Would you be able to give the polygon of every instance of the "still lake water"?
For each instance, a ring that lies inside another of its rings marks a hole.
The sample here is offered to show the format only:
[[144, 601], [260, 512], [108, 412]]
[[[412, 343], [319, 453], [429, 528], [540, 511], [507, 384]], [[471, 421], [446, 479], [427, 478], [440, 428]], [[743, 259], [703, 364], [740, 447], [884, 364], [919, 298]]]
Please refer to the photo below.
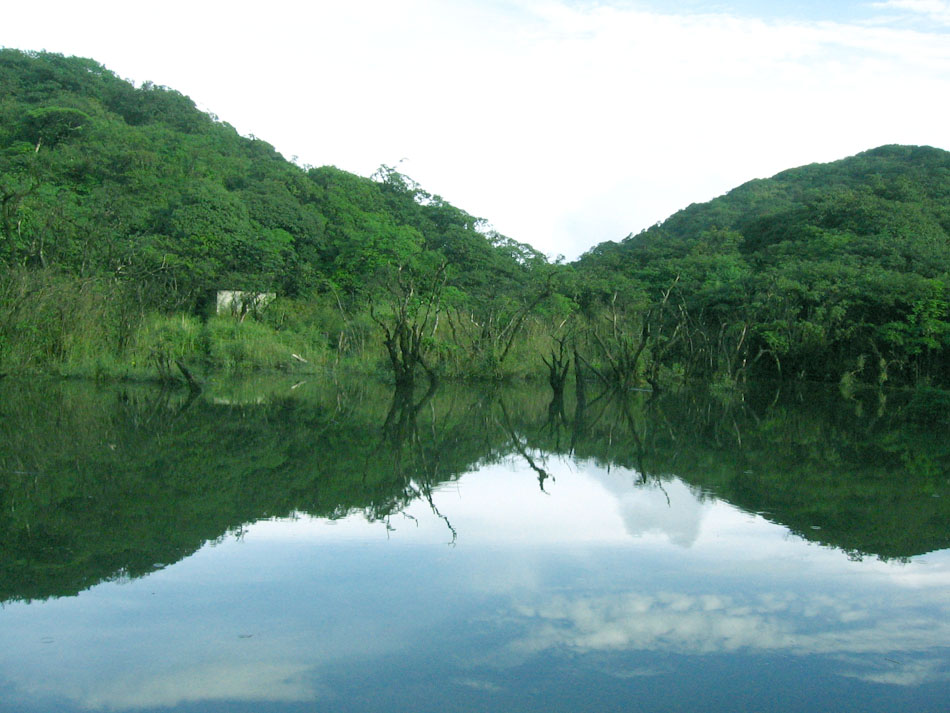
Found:
[[950, 694], [950, 406], [940, 394], [902, 394], [845, 401], [835, 390], [753, 392], [744, 399], [682, 392], [651, 401], [643, 394], [551, 404], [549, 391], [522, 389], [483, 393], [450, 387], [400, 400], [380, 386], [269, 381], [213, 385], [195, 400], [180, 392], [59, 382], [33, 386], [5, 380], [0, 399], [0, 711], [947, 711]]

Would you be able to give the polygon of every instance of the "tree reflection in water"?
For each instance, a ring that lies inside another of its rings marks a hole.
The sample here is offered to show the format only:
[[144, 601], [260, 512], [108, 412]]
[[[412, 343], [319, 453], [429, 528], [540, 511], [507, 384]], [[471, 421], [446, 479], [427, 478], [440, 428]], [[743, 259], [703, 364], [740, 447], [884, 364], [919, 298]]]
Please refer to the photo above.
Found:
[[845, 401], [837, 392], [802, 389], [786, 392], [770, 387], [739, 394], [689, 390], [662, 394], [569, 392], [550, 399], [550, 390], [525, 387], [479, 390], [448, 385], [411, 392], [369, 383], [298, 384], [272, 380], [210, 387], [200, 395], [134, 386], [105, 387], [75, 382], [24, 384], [6, 379], [0, 392], [0, 601], [70, 595], [105, 580], [140, 576], [184, 557], [253, 521], [302, 513], [335, 520], [356, 512], [387, 525], [413, 501], [423, 500], [446, 525], [452, 543], [461, 535], [435, 504], [433, 492], [478, 467], [517, 457], [531, 466], [544, 493], [556, 487], [545, 459], [555, 456], [633, 470], [637, 487], [649, 483], [661, 487], [674, 474], [697, 490], [779, 523], [806, 539], [847, 551], [853, 557], [904, 558], [950, 546], [950, 440], [944, 438], [950, 406], [940, 392], [902, 392]]

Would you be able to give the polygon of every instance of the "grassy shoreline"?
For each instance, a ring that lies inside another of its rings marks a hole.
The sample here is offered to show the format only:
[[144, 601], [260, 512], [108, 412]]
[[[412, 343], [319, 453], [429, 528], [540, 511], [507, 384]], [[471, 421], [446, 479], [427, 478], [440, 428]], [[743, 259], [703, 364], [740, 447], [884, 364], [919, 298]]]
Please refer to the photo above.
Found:
[[[178, 372], [177, 359], [197, 374], [275, 372], [308, 374], [332, 369], [386, 380], [393, 378], [381, 332], [365, 305], [342, 306], [333, 295], [316, 294], [304, 299], [278, 298], [259, 314], [236, 315], [192, 312], [154, 303], [154, 295], [141, 295], [132, 284], [99, 278], [79, 278], [49, 270], [15, 270], [0, 275], [0, 374], [72, 376], [99, 379], [160, 380]], [[441, 376], [462, 381], [541, 379], [545, 369], [540, 357], [548, 347], [542, 327], [527, 328], [520, 334], [504, 367], [495, 369], [474, 362], [470, 354], [453, 344], [443, 323], [438, 333], [432, 333], [430, 354]]]

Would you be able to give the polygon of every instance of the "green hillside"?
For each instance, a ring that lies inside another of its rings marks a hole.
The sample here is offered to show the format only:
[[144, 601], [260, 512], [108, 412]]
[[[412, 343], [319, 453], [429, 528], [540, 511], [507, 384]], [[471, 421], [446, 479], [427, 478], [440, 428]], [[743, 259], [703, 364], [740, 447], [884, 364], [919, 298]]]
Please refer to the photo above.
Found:
[[834, 163], [809, 165], [745, 184], [717, 199], [685, 208], [660, 224], [617, 243], [600, 244], [580, 259], [577, 270], [590, 282], [629, 282], [654, 301], [674, 284], [668, 304], [680, 335], [669, 356], [694, 373], [736, 376], [746, 372], [820, 379], [860, 378], [873, 381], [891, 379], [948, 381], [950, 328], [950, 153], [929, 147], [885, 146]]
[[[690, 378], [740, 384], [751, 378], [809, 379], [854, 384], [950, 384], [950, 153], [928, 147], [885, 146], [838, 162], [789, 170], [770, 179], [752, 181], [709, 203], [690, 206], [643, 233], [597, 246], [572, 265], [551, 265], [534, 249], [491, 231], [487, 223], [450, 204], [388, 166], [367, 179], [332, 167], [302, 167], [287, 161], [264, 141], [243, 136], [172, 89], [125, 81], [92, 60], [6, 49], [0, 56], [0, 371], [174, 377], [177, 359], [201, 369], [303, 369], [339, 365], [389, 373], [398, 384], [411, 385], [417, 373], [496, 379], [547, 375], [555, 391], [562, 391], [571, 365], [608, 387], [653, 386]], [[226, 289], [278, 295], [271, 307], [225, 317], [214, 315], [215, 292]]]
[[[432, 283], [449, 291], [453, 304], [477, 312], [481, 304], [518, 301], [532, 270], [546, 261], [538, 252], [487, 229], [485, 222], [455, 207], [386, 166], [370, 180], [332, 167], [304, 168], [287, 161], [263, 140], [240, 136], [230, 125], [196, 109], [193, 101], [173, 90], [148, 83], [136, 87], [90, 59], [0, 49], [0, 198], [2, 205], [0, 264], [6, 270], [0, 296], [7, 306], [7, 319], [0, 323], [0, 371], [89, 361], [54, 333], [82, 320], [80, 314], [56, 315], [57, 308], [68, 311], [63, 294], [79, 295], [85, 314], [105, 310], [96, 323], [109, 322], [108, 331], [91, 349], [115, 353], [134, 340], [144, 314], [206, 315], [216, 289], [272, 292], [299, 302], [283, 309], [284, 320], [300, 318], [337, 337], [309, 346], [312, 357], [329, 345], [361, 340], [376, 327], [368, 317], [354, 327], [351, 318], [373, 300], [385, 306], [412, 293], [414, 300], [431, 295]], [[25, 324], [45, 332], [28, 345], [21, 344]], [[120, 312], [102, 307], [102, 302], [122, 303]], [[324, 314], [312, 313], [318, 303]]]
[[478, 266], [515, 279], [514, 246], [497, 236], [494, 243], [475, 230], [479, 220], [425, 192], [397, 173], [383, 170], [377, 182], [328, 167], [306, 170], [286, 161], [265, 141], [240, 136], [231, 126], [197, 110], [191, 100], [175, 91], [147, 83], [137, 88], [91, 60], [5, 50], [0, 53], [0, 136], [3, 201], [3, 258], [6, 265], [57, 266], [76, 274], [131, 275], [163, 283], [180, 303], [192, 307], [206, 290], [223, 284], [299, 295], [324, 278], [352, 292], [370, 276], [379, 262], [424, 249], [442, 250], [462, 272]]

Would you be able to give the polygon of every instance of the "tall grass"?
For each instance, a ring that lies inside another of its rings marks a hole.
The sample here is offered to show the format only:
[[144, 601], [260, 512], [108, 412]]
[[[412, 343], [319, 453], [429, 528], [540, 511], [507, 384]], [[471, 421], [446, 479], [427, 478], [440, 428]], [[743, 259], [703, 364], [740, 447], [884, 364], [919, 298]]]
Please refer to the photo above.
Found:
[[[177, 359], [202, 372], [307, 371], [330, 368], [385, 377], [390, 373], [381, 331], [365, 309], [345, 309], [334, 297], [325, 295], [305, 300], [278, 299], [260, 315], [202, 317], [191, 314], [169, 314], [142, 303], [142, 296], [128, 285], [104, 278], [84, 279], [47, 270], [8, 270], [0, 273], [0, 373], [46, 373], [113, 378], [152, 378], [168, 376]], [[456, 341], [444, 320], [431, 336], [430, 364], [449, 379], [526, 379], [543, 374], [542, 356], [551, 348], [545, 327], [528, 319], [503, 364], [490, 363], [490, 358]]]
[[311, 331], [275, 330], [272, 326], [250, 319], [242, 321], [230, 316], [221, 315], [210, 318], [205, 325], [208, 348], [208, 360], [211, 365], [229, 371], [274, 370], [300, 369], [305, 366], [316, 367], [325, 365], [327, 361], [327, 349]]
[[0, 275], [0, 372], [43, 371], [71, 372], [93, 365], [107, 355], [113, 355], [120, 335], [119, 312], [116, 308], [118, 290], [114, 283], [97, 279], [79, 279], [46, 270], [40, 271], [13, 270]]
[[179, 360], [193, 364], [205, 362], [208, 349], [204, 326], [198, 318], [188, 315], [165, 315], [151, 312], [143, 317], [132, 334], [125, 349], [121, 350], [118, 358], [132, 374], [166, 369], [167, 365]]

